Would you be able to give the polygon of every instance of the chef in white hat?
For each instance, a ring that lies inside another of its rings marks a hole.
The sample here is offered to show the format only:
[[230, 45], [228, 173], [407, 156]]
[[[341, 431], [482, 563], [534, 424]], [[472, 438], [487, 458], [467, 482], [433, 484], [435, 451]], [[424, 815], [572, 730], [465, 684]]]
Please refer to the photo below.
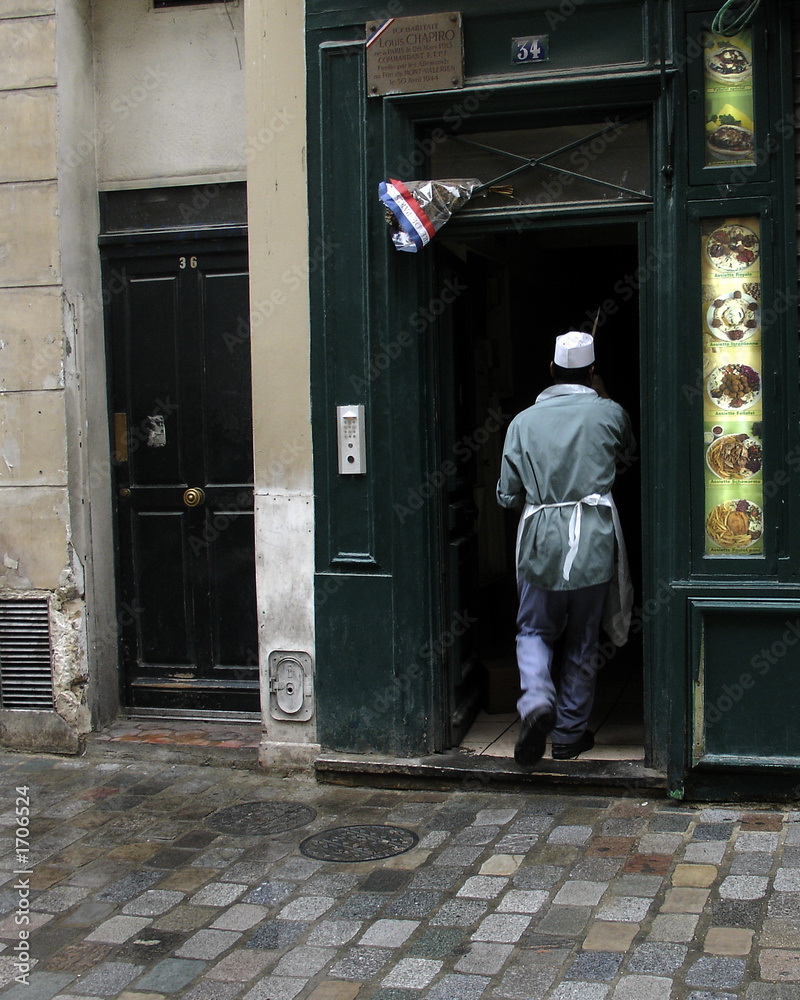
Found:
[[[618, 646], [626, 642], [631, 613], [632, 593], [619, 520], [611, 495], [618, 463], [635, 447], [629, 418], [623, 408], [609, 398], [594, 370], [595, 347], [592, 335], [572, 330], [556, 338], [551, 374], [555, 383], [539, 395], [534, 404], [514, 417], [507, 431], [496, 497], [502, 506], [523, 508], [517, 538], [517, 577], [519, 597], [517, 655], [522, 693], [517, 705], [523, 723], [514, 756], [521, 766], [534, 766], [543, 756], [549, 734], [553, 759], [571, 759], [592, 748], [595, 740], [587, 725], [594, 699], [600, 622]], [[558, 693], [553, 678], [553, 646], [562, 634], [566, 634]]]

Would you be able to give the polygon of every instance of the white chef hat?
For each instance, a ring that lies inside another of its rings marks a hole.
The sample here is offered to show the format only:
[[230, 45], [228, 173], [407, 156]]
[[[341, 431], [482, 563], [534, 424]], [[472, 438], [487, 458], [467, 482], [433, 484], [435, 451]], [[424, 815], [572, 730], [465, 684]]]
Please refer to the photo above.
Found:
[[555, 342], [554, 363], [563, 368], [573, 369], [586, 367], [594, 363], [595, 359], [594, 346], [594, 338], [588, 333], [577, 331], [570, 331], [557, 337]]

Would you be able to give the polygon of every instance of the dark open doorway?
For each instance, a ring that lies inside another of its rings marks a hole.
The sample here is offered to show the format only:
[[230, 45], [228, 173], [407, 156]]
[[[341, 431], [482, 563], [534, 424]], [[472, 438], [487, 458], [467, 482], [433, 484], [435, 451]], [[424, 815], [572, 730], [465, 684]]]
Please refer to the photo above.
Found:
[[[597, 367], [611, 396], [629, 412], [636, 437], [640, 441], [640, 378], [639, 227], [636, 222], [502, 233], [440, 241], [440, 274], [456, 282], [460, 292], [442, 334], [442, 454], [456, 466], [448, 481], [444, 518], [443, 635], [450, 635], [460, 612], [467, 628], [443, 650], [451, 746], [505, 756], [513, 753], [518, 675], [515, 662], [516, 598], [514, 547], [518, 513], [500, 510], [494, 495], [506, 426], [513, 415], [533, 403], [539, 393], [550, 384], [549, 369], [555, 335], [570, 329], [591, 330], [597, 313]], [[641, 758], [644, 739], [642, 631], [638, 632], [619, 650], [603, 637], [603, 662], [590, 729], [599, 730], [597, 757]], [[613, 492], [623, 525], [634, 582], [636, 605], [642, 602], [642, 532], [639, 463], [635, 458], [619, 475]]]

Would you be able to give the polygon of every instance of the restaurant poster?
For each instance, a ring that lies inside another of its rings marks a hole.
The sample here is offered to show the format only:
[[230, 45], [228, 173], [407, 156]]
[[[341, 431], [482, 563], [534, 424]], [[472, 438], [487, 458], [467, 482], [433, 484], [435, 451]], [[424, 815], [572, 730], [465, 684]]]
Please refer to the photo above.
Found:
[[762, 401], [761, 296], [760, 218], [749, 217], [706, 219], [701, 222], [701, 249], [704, 409], [705, 498], [705, 554], [723, 556], [763, 555]]
[[747, 29], [732, 37], [710, 34], [706, 39], [704, 51], [705, 131], [705, 166], [728, 166], [754, 164], [755, 160], [752, 42], [751, 30]]

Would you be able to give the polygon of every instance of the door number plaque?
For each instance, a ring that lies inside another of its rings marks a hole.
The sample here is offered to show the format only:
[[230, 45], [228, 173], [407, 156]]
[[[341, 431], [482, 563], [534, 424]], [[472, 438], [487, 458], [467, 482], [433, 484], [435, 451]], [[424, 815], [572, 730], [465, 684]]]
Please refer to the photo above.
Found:
[[547, 61], [549, 57], [549, 35], [541, 36], [526, 36], [512, 39], [511, 60], [513, 64], [540, 62]]

